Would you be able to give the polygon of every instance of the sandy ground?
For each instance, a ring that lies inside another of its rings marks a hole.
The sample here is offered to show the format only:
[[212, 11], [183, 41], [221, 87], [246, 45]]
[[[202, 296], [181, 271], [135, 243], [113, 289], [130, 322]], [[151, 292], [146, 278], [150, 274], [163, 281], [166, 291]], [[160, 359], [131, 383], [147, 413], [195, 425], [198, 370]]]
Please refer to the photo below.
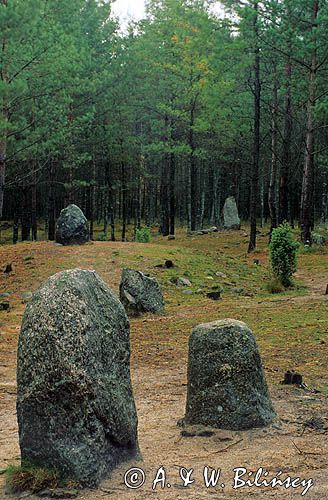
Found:
[[[103, 481], [99, 489], [81, 491], [78, 498], [86, 500], [99, 500], [107, 497], [114, 500], [170, 499], [175, 500], [188, 498], [192, 499], [269, 498], [301, 498], [305, 485], [293, 489], [245, 486], [237, 490], [233, 488], [234, 468], [243, 467], [254, 474], [261, 466], [268, 474], [268, 481], [282, 470], [282, 478], [300, 478], [305, 481], [312, 479], [314, 483], [305, 498], [322, 500], [328, 497], [328, 398], [323, 394], [312, 393], [295, 387], [270, 385], [271, 393], [278, 417], [277, 423], [267, 429], [258, 429], [246, 432], [232, 432], [214, 429], [211, 436], [182, 437], [177, 421], [185, 414], [187, 357], [175, 356], [173, 352], [157, 364], [156, 358], [148, 365], [143, 356], [132, 358], [132, 375], [139, 420], [139, 442], [143, 458], [140, 462], [125, 464], [119, 467], [109, 480]], [[2, 352], [1, 371], [4, 375], [0, 389], [0, 468], [19, 460], [19, 452], [15, 406], [16, 389], [15, 382], [15, 343], [8, 344], [8, 350]], [[124, 483], [124, 475], [130, 468], [142, 468], [145, 474], [145, 484], [138, 489], [129, 489]], [[206, 466], [216, 470], [221, 468], [221, 475], [216, 488], [205, 488], [203, 473]], [[322, 295], [322, 288], [326, 278], [322, 278], [322, 283], [316, 279], [309, 296], [291, 300], [326, 300]], [[195, 482], [188, 487], [184, 487], [180, 474], [182, 468], [193, 469], [192, 478]], [[153, 482], [160, 467], [164, 467], [166, 474], [165, 489], [159, 484], [153, 490]], [[14, 498], [0, 490], [0, 498]], [[311, 286], [311, 278], [304, 273], [302, 277]], [[156, 354], [156, 345], [151, 351]]]

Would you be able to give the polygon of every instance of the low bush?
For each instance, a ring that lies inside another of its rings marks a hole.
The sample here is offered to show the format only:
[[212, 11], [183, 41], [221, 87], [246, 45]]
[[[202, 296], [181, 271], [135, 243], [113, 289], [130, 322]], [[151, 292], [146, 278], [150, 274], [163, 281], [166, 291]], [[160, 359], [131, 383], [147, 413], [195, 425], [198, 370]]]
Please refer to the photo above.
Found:
[[136, 230], [135, 241], [141, 243], [147, 243], [151, 242], [151, 232], [150, 228], [146, 227], [144, 227]]
[[271, 240], [269, 247], [272, 270], [275, 278], [280, 281], [284, 287], [288, 287], [292, 285], [292, 277], [297, 269], [297, 251], [300, 245], [294, 240], [292, 230], [289, 224], [285, 222], [273, 230]]

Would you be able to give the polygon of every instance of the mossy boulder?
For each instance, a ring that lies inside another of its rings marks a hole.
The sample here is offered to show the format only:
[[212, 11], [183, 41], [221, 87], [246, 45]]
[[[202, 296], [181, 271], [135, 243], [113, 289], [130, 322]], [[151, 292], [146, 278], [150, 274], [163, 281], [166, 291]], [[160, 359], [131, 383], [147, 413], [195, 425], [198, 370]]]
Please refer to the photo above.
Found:
[[164, 301], [161, 289], [158, 282], [155, 278], [147, 276], [139, 271], [125, 268], [127, 269], [123, 269], [120, 286], [120, 299], [128, 314], [132, 316], [138, 316], [145, 313], [151, 313], [156, 314], [164, 311]]
[[90, 237], [88, 222], [83, 212], [78, 206], [72, 204], [62, 210], [56, 224], [56, 243], [64, 245], [80, 245], [89, 241]]
[[236, 320], [227, 319], [197, 326], [193, 331], [189, 343], [188, 382], [188, 387], [185, 424], [202, 425], [232, 430], [241, 430], [265, 426], [271, 423], [276, 416], [270, 398], [260, 357], [254, 336], [246, 324]]
[[123, 461], [138, 457], [137, 417], [130, 377], [130, 355], [129, 322], [123, 307], [118, 299], [94, 271], [76, 269], [59, 273], [49, 278], [34, 294], [26, 309], [19, 338], [17, 377], [17, 412], [22, 462], [58, 469], [64, 477], [72, 478], [87, 486], [95, 486]]

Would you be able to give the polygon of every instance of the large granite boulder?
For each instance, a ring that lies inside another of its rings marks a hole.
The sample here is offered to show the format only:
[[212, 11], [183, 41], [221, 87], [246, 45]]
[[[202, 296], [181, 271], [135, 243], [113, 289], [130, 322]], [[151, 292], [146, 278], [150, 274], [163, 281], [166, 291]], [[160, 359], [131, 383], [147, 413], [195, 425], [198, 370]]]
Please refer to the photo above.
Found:
[[275, 419], [275, 413], [270, 398], [258, 350], [255, 339], [251, 331], [243, 322], [227, 319], [197, 326], [193, 331], [189, 343], [188, 388], [185, 423], [202, 425], [232, 430], [242, 430], [269, 425]]
[[163, 312], [164, 308], [164, 299], [158, 282], [155, 278], [149, 277], [139, 271], [125, 268], [123, 269], [120, 286], [120, 299], [128, 314], [132, 316], [137, 316], [147, 312], [155, 314]]
[[89, 241], [90, 237], [88, 222], [83, 212], [78, 206], [72, 204], [61, 211], [60, 215], [57, 221], [56, 230], [56, 242], [63, 245], [83, 244]]
[[223, 210], [223, 218], [224, 228], [227, 229], [235, 229], [239, 230], [241, 224], [239, 216], [238, 211], [237, 205], [234, 197], [230, 197], [226, 199]]
[[18, 390], [17, 399], [17, 413], [22, 461], [57, 468], [63, 476], [73, 478], [83, 485], [95, 486], [121, 462], [138, 456], [137, 417], [130, 376], [129, 322], [123, 307], [118, 299], [94, 271], [76, 269], [62, 272], [50, 277], [35, 293], [25, 312], [19, 339], [17, 377]]

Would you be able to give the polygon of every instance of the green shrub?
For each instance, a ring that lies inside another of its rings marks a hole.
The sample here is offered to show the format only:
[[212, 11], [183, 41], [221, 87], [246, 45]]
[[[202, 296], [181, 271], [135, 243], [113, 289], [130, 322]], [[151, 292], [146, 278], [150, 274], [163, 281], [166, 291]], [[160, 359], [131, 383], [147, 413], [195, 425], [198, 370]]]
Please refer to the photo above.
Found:
[[108, 239], [108, 235], [105, 233], [101, 233], [98, 238], [98, 241], [106, 242]]
[[292, 285], [292, 275], [297, 271], [297, 252], [299, 245], [293, 238], [292, 230], [289, 224], [286, 221], [277, 228], [273, 230], [271, 240], [269, 247], [271, 264], [274, 276], [281, 282], [283, 286], [288, 287]]
[[325, 244], [326, 240], [326, 239], [323, 235], [316, 233], [312, 233], [312, 242], [317, 245], [321, 245]]
[[146, 227], [140, 229], [136, 229], [136, 232], [135, 241], [141, 243], [149, 243], [151, 240], [151, 232], [150, 228]]

